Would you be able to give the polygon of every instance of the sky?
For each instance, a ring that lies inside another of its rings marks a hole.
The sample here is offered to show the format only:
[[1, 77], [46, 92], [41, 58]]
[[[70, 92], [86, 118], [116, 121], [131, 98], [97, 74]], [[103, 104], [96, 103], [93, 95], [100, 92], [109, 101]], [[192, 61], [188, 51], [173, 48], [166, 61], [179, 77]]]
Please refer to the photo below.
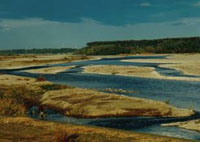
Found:
[[48, 48], [80, 48], [85, 46], [87, 42], [98, 41], [121, 40], [130, 40], [151, 39], [177, 37], [183, 37], [200, 36], [200, 0], [0, 0], [0, 50], [9, 49]]

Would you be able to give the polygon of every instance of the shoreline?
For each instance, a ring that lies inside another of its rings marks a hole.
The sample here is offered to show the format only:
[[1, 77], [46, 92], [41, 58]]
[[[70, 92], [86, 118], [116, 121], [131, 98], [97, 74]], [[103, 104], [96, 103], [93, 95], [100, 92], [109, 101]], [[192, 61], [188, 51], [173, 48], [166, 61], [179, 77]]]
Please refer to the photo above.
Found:
[[[83, 67], [83, 73], [99, 74], [106, 75], [114, 75], [127, 76], [132, 77], [147, 78], [152, 79], [169, 80], [186, 81], [195, 81], [199, 82], [200, 80], [200, 78], [186, 77], [173, 77], [160, 75], [158, 72], [156, 72], [154, 67], [146, 67], [130, 66], [126, 66], [106, 65], [93, 65], [95, 66], [91, 66]], [[145, 68], [146, 69], [150, 70], [144, 75], [143, 72], [145, 72]], [[114, 73], [113, 70], [107, 70], [113, 67], [115, 69]], [[140, 69], [140, 72], [136, 73], [135, 70], [137, 70]]]
[[55, 74], [66, 71], [70, 69], [76, 67], [74, 66], [58, 66], [56, 67], [50, 67], [46, 68], [34, 69], [24, 70], [24, 72], [32, 73], [47, 74]]
[[14, 118], [6, 117], [0, 117], [0, 124], [2, 127], [2, 129], [0, 129], [0, 141], [8, 141], [12, 140], [15, 141], [26, 142], [27, 140], [37, 142], [50, 142], [62, 137], [63, 133], [65, 137], [71, 137], [71, 140], [73, 140], [72, 138], [81, 142], [83, 141], [102, 142], [108, 141], [123, 142], [153, 142], [151, 141], [158, 142], [168, 141], [173, 142], [191, 142], [196, 140], [189, 140], [178, 138], [164, 136], [160, 136], [152, 134], [145, 134], [136, 132], [132, 132], [124, 130], [122, 130], [107, 128], [87, 126], [74, 125], [70, 124], [62, 124], [57, 122], [53, 122], [36, 120], [30, 118], [24, 117], [12, 117]]
[[200, 133], [200, 119], [194, 119], [196, 120], [191, 120], [182, 122], [178, 122], [172, 123], [163, 124], [160, 126], [167, 127], [176, 127], [184, 129], [189, 130], [195, 131]]
[[[0, 62], [0, 70], [4, 70], [26, 68], [37, 66], [46, 66], [56, 64], [68, 63], [72, 62], [85, 61], [90, 60], [94, 60], [98, 59], [97, 57], [93, 57], [78, 55], [33, 55], [21, 55], [19, 56], [8, 56], [8, 59], [1, 59]], [[0, 56], [0, 57], [4, 57], [2, 56]]]
[[200, 54], [198, 53], [195, 54], [169, 54], [166, 59], [138, 59], [122, 60], [123, 62], [127, 62], [144, 63], [162, 63], [162, 64], [158, 66], [163, 67], [164, 67], [177, 70], [182, 72], [187, 75], [193, 75], [200, 76], [200, 72], [197, 71], [200, 70], [200, 62], [199, 57], [200, 59]]
[[[20, 101], [25, 99], [28, 104], [39, 104], [53, 109], [59, 111], [63, 112], [63, 114], [68, 116], [87, 117], [87, 118], [91, 117], [120, 116], [147, 116], [170, 117], [181, 117], [190, 116], [196, 113], [192, 110], [177, 108], [169, 105], [163, 102], [133, 97], [122, 96], [112, 93], [105, 93], [94, 90], [77, 88], [64, 85], [57, 85], [47, 81], [24, 77], [15, 76], [11, 75], [0, 75], [0, 79], [1, 91], [3, 94], [0, 107], [3, 110], [7, 108], [12, 114], [12, 110], [8, 109], [10, 107], [13, 105], [21, 109], [19, 113], [25, 113], [26, 108], [24, 108], [24, 102]], [[9, 95], [11, 100], [16, 99], [16, 103], [5, 103], [10, 100], [8, 100], [6, 95]], [[29, 96], [30, 91], [31, 93], [36, 95]], [[16, 96], [16, 93], [20, 95], [21, 96]], [[16, 107], [13, 111], [15, 112]], [[14, 90], [19, 90], [17, 92]], [[0, 112], [0, 114], [4, 112]]]

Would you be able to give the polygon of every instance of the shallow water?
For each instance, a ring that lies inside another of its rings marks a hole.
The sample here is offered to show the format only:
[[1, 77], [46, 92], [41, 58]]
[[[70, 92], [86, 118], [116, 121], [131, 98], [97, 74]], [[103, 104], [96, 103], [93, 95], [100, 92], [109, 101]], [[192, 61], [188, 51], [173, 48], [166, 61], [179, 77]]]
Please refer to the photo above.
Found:
[[[161, 58], [165, 58], [164, 56], [160, 57], [156, 56], [140, 56], [136, 57], [130, 57], [116, 58], [88, 61], [74, 62], [70, 63], [53, 65], [54, 66], [62, 65], [63, 66], [67, 66], [76, 65], [77, 67], [65, 72], [53, 75], [49, 74], [43, 75], [46, 79], [53, 82], [62, 84], [66, 84], [83, 88], [102, 89], [109, 88], [122, 89], [131, 91], [135, 89], [136, 93], [121, 94], [132, 97], [136, 97], [147, 98], [155, 100], [164, 101], [169, 101], [173, 105], [184, 108], [192, 108], [196, 110], [196, 111], [200, 111], [200, 106], [199, 102], [200, 98], [200, 82], [184, 81], [164, 80], [152, 79], [133, 77], [129, 77], [114, 75], [102, 75], [81, 73], [83, 66], [96, 65], [131, 65], [144, 66], [155, 67], [158, 72], [164, 75], [173, 76], [200, 77], [198, 76], [189, 76], [175, 70], [164, 68], [159, 68], [158, 65], [160, 64], [144, 63], [134, 63], [122, 62], [119, 60], [130, 59], [140, 59]], [[79, 119], [66, 117], [59, 114], [51, 113], [48, 116], [48, 120], [63, 122], [67, 122], [75, 124], [100, 126], [114, 128], [130, 130], [161, 135], [177, 137], [191, 139], [200, 139], [200, 133], [195, 132], [172, 127], [162, 127], [159, 125], [167, 121], [160, 118], [145, 118], [139, 117], [119, 118], [97, 119]], [[38, 74], [25, 73], [22, 68], [17, 70], [4, 70], [4, 72], [25, 76], [34, 77], [38, 77]], [[38, 68], [43, 68], [41, 67], [35, 67]], [[168, 122], [172, 120], [167, 120]]]

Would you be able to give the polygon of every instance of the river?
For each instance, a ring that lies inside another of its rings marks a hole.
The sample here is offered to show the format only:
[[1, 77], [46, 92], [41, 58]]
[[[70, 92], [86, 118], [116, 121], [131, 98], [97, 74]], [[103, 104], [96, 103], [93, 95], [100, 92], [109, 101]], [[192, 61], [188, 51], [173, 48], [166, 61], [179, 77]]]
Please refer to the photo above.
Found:
[[[155, 67], [157, 72], [163, 75], [168, 76], [198, 77], [199, 79], [200, 76], [195, 76], [185, 75], [178, 71], [172, 69], [162, 68], [158, 67], [159, 64], [153, 63], [135, 63], [123, 62], [120, 60], [133, 59], [156, 59], [165, 58], [165, 56], [131, 56], [129, 57], [108, 58], [103, 59], [86, 61], [82, 61], [62, 64], [50, 65], [47, 67], [56, 66], [68, 66], [75, 65], [76, 67], [64, 72], [56, 74], [47, 74], [43, 75], [46, 79], [55, 83], [64, 84], [84, 88], [98, 89], [99, 90], [107, 88], [120, 89], [132, 91], [133, 90], [137, 91], [134, 93], [125, 93], [120, 95], [126, 95], [132, 97], [136, 97], [145, 98], [162, 101], [167, 101], [171, 104], [177, 107], [184, 108], [192, 108], [195, 110], [200, 112], [200, 106], [199, 102], [200, 98], [200, 82], [187, 81], [165, 80], [142, 78], [136, 77], [132, 77], [113, 75], [103, 75], [82, 73], [82, 67], [86, 66], [97, 65], [120, 65], [127, 66], [127, 65], [151, 67]], [[49, 120], [62, 122], [66, 122], [75, 124], [88, 125], [98, 126], [121, 129], [146, 133], [168, 136], [190, 139], [200, 140], [200, 133], [197, 132], [174, 127], [165, 127], [159, 126], [163, 123], [173, 122], [178, 120], [159, 118], [144, 117], [112, 118], [86, 119], [80, 119], [67, 117], [60, 115], [55, 112], [49, 114], [47, 118]], [[13, 74], [23, 76], [34, 77], [38, 77], [38, 74], [34, 74], [25, 72], [23, 71], [34, 68], [42, 68], [47, 66], [37, 66], [39, 67], [24, 68], [12, 70], [7, 70], [1, 71], [6, 73]], [[30, 116], [36, 118], [39, 116]]]

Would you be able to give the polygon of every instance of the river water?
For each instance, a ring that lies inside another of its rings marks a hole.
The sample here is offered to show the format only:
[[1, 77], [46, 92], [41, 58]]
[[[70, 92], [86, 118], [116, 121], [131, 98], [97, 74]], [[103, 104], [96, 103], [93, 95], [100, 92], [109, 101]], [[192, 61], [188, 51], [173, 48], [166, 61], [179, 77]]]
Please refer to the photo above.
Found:
[[[104, 59], [96, 60], [84, 61], [61, 64], [51, 65], [52, 66], [68, 66], [75, 65], [76, 67], [68, 71], [56, 74], [47, 74], [43, 75], [46, 79], [55, 83], [64, 84], [83, 88], [100, 89], [110, 88], [117, 89], [129, 90], [130, 91], [135, 90], [135, 93], [125, 93], [120, 95], [126, 95], [132, 97], [136, 97], [145, 98], [162, 101], [169, 101], [173, 105], [177, 107], [184, 108], [192, 108], [195, 110], [200, 112], [200, 106], [199, 102], [200, 98], [200, 82], [184, 81], [167, 80], [151, 79], [144, 78], [132, 77], [113, 75], [102, 75], [82, 73], [82, 67], [94, 65], [121, 65], [125, 66], [129, 65], [138, 66], [155, 67], [157, 72], [163, 75], [168, 76], [172, 76], [195, 77], [200, 78], [200, 76], [195, 76], [185, 75], [178, 71], [172, 69], [162, 68], [158, 67], [159, 64], [153, 63], [135, 63], [123, 62], [120, 60], [133, 59], [156, 59], [165, 58], [165, 56], [133, 56], [131, 57], [124, 57]], [[200, 140], [200, 133], [193, 131], [172, 127], [161, 127], [160, 124], [177, 121], [183, 121], [178, 119], [162, 118], [139, 117], [117, 118], [110, 118], [88, 119], [81, 119], [66, 117], [61, 115], [54, 112], [49, 114], [47, 118], [48, 120], [71, 123], [75, 124], [88, 125], [98, 126], [128, 130], [146, 133], [183, 138]], [[4, 72], [24, 76], [34, 77], [38, 77], [38, 74], [27, 73], [23, 71], [32, 68], [23, 68], [25, 69], [5, 70], [1, 72]], [[32, 67], [35, 68], [42, 68], [46, 66], [40, 66], [38, 67]], [[36, 118], [39, 116], [31, 116]]]

